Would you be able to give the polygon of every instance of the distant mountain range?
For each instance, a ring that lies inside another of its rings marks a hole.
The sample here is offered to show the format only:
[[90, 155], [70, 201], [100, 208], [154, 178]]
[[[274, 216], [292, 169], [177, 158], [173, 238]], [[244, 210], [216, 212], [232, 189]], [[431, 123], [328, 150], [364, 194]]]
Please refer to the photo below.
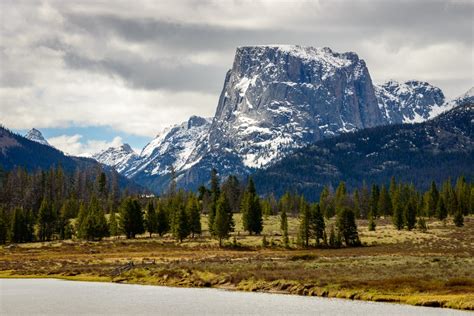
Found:
[[92, 171], [101, 169], [108, 175], [110, 181], [112, 173], [116, 173], [119, 184], [122, 188], [127, 188], [132, 191], [145, 191], [144, 188], [124, 176], [118, 175], [115, 170], [109, 166], [103, 165], [91, 158], [77, 157], [67, 155], [53, 147], [45, 140], [40, 131], [33, 129], [27, 133], [24, 137], [16, 134], [3, 127], [0, 126], [0, 167], [5, 170], [10, 170], [16, 167], [21, 167], [31, 172], [39, 170], [47, 170], [53, 167], [57, 167], [61, 166], [65, 171], [71, 173], [77, 170], [88, 170]]
[[[210, 169], [216, 168], [221, 176], [235, 174], [244, 177], [260, 169], [270, 166], [298, 149], [321, 140], [362, 129], [393, 124], [424, 122], [456, 106], [459, 100], [447, 101], [441, 90], [425, 82], [413, 81], [402, 83], [391, 81], [381, 85], [374, 85], [364, 61], [354, 53], [337, 53], [328, 48], [320, 48], [293, 46], [249, 46], [237, 48], [232, 69], [227, 72], [215, 116], [210, 118], [191, 117], [188, 121], [167, 129], [158, 135], [138, 155], [128, 147], [111, 148], [94, 156], [98, 161], [115, 167], [124, 175], [157, 192], [163, 191], [168, 186], [172, 168], [179, 186], [193, 189], [208, 181]], [[472, 97], [472, 90], [466, 96]]]

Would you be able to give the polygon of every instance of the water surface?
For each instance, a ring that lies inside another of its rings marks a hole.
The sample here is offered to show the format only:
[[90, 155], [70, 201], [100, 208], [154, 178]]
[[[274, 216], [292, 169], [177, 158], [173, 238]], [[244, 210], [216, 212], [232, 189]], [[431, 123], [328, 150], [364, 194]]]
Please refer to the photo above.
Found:
[[469, 313], [453, 310], [411, 306], [395, 304], [356, 301], [337, 299], [276, 294], [256, 293], [228, 291], [215, 289], [181, 288], [90, 282], [67, 281], [52, 279], [0, 279], [0, 315], [77, 315], [81, 314], [96, 315], [255, 315], [376, 315], [463, 315]]

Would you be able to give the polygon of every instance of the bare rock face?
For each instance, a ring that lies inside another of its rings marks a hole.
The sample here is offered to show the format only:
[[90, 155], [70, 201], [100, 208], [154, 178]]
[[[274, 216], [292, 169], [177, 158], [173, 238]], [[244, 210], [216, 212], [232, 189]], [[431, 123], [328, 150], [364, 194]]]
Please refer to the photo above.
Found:
[[437, 88], [426, 82], [412, 80], [404, 83], [400, 83], [392, 80], [378, 86], [375, 86], [375, 90], [381, 112], [383, 117], [387, 124], [408, 123], [417, 123], [430, 119], [450, 108], [445, 103], [445, 97], [441, 89]]
[[233, 67], [227, 74], [223, 89], [209, 136], [209, 149], [231, 152], [240, 157], [245, 166], [251, 168], [263, 167], [287, 151], [321, 139], [349, 131], [383, 124], [384, 121], [379, 110], [371, 79], [365, 64], [355, 53], [338, 54], [327, 48], [320, 48], [293, 46], [253, 46], [237, 48]]
[[92, 156], [95, 160], [106, 165], [112, 166], [120, 173], [124, 173], [133, 166], [134, 163], [138, 160], [138, 156], [128, 144], [124, 144], [117, 147], [111, 147], [99, 153]]
[[[221, 177], [233, 174], [244, 177], [257, 169], [267, 167], [301, 147], [343, 133], [381, 125], [425, 121], [455, 106], [461, 98], [447, 103], [441, 90], [425, 82], [413, 81], [402, 83], [391, 81], [379, 86], [374, 86], [364, 61], [354, 53], [337, 53], [328, 48], [275, 45], [241, 47], [237, 48], [233, 66], [227, 73], [214, 118], [210, 119], [193, 116], [187, 121], [167, 129], [155, 137], [142, 151], [138, 157], [133, 157], [120, 172], [155, 191], [162, 192], [168, 187], [173, 169], [179, 186], [193, 188], [208, 181], [211, 168], [217, 169]], [[473, 97], [471, 92], [461, 97], [466, 101]], [[122, 160], [109, 158], [105, 163]], [[126, 156], [117, 152], [118, 158]]]

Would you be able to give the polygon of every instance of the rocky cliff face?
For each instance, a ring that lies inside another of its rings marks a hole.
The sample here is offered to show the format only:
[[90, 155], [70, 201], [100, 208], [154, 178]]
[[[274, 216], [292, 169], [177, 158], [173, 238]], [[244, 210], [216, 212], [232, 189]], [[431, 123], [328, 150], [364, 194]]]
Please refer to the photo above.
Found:
[[254, 46], [238, 48], [232, 69], [227, 73], [214, 120], [211, 127], [209, 137], [209, 150], [227, 151], [239, 156], [246, 167], [253, 168], [264, 167], [288, 149], [293, 149], [312, 142], [344, 132], [383, 124], [384, 122], [378, 107], [369, 73], [364, 62], [354, 53], [338, 54], [327, 48], [320, 48], [293, 46]]
[[106, 165], [112, 166], [120, 173], [126, 173], [137, 161], [139, 157], [128, 144], [124, 144], [118, 147], [111, 147], [106, 150], [99, 153], [93, 156], [94, 159]]
[[35, 128], [32, 128], [32, 129], [28, 131], [28, 133], [24, 136], [25, 138], [36, 142], [44, 145], [51, 146], [47, 140], [44, 137], [40, 131]]
[[148, 176], [161, 176], [170, 173], [172, 169], [178, 172], [188, 169], [198, 162], [202, 157], [200, 156], [201, 148], [207, 148], [207, 138], [211, 120], [207, 118], [192, 116], [188, 121], [170, 128], [166, 129], [155, 137], [150, 143], [145, 146], [137, 160], [123, 173], [129, 177], [133, 177], [137, 175]]
[[[193, 188], [208, 181], [210, 170], [215, 167], [222, 177], [232, 174], [243, 176], [259, 168], [265, 168], [291, 153], [296, 149], [320, 140], [348, 132], [381, 125], [424, 121], [455, 106], [459, 100], [445, 103], [441, 90], [426, 83], [417, 81], [398, 83], [394, 81], [374, 87], [365, 63], [354, 53], [337, 53], [328, 48], [320, 48], [293, 46], [252, 46], [238, 48], [232, 68], [227, 72], [214, 119], [209, 119], [193, 116], [188, 121], [167, 129], [161, 133], [144, 148], [138, 158], [127, 163], [121, 173], [158, 192], [163, 191], [168, 185], [172, 168], [176, 173], [178, 185]], [[464, 95], [463, 100], [473, 96]]]
[[374, 86], [380, 110], [384, 119], [388, 124], [407, 123], [412, 123], [421, 122], [434, 117], [448, 109], [444, 104], [445, 100], [443, 92], [438, 88], [433, 86], [426, 82], [416, 81], [408, 81], [404, 83], [400, 83], [392, 80], [378, 86]]

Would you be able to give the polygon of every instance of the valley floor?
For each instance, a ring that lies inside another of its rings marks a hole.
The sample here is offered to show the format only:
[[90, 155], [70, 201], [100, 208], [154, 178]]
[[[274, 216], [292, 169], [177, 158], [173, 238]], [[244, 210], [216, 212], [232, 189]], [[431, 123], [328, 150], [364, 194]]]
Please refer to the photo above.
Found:
[[[99, 242], [59, 241], [4, 246], [0, 248], [0, 277], [40, 277], [190, 287], [210, 287], [249, 291], [259, 291], [404, 303], [408, 304], [474, 310], [474, 217], [465, 217], [465, 227], [455, 228], [450, 219], [445, 223], [428, 221], [429, 230], [425, 233], [418, 231], [396, 231], [388, 220], [380, 219], [375, 232], [369, 232], [365, 221], [358, 222], [360, 235], [365, 247], [337, 249], [286, 249], [281, 247], [278, 218], [272, 216], [265, 220], [265, 233], [267, 241], [274, 246], [262, 247], [262, 236], [249, 236], [238, 232], [241, 226], [240, 219], [236, 214], [236, 237], [239, 247], [228, 246], [220, 249], [216, 241], [205, 236], [186, 241], [180, 244], [168, 237], [163, 238], [142, 236], [136, 240], [110, 239]], [[290, 233], [296, 235], [297, 219], [290, 219]]]

